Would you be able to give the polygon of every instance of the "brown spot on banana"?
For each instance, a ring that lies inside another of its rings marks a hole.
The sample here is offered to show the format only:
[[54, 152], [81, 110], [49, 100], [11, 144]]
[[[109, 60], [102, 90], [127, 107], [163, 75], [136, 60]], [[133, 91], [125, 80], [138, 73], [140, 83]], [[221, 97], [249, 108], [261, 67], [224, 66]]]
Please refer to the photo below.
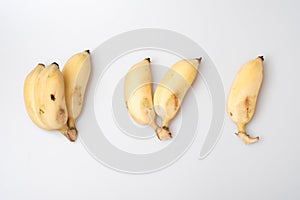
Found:
[[172, 109], [172, 110], [176, 112], [178, 108], [179, 104], [177, 95], [173, 93], [169, 99], [167, 103], [167, 107]]
[[178, 98], [176, 94], [173, 94], [172, 97], [174, 100], [174, 110], [177, 110], [179, 105], [178, 100]]
[[248, 107], [249, 105], [249, 97], [247, 96], [245, 100], [245, 106]]
[[56, 99], [54, 94], [51, 94], [50, 97], [52, 101], [55, 101]]
[[56, 120], [59, 122], [63, 122], [61, 123], [65, 122], [66, 118], [66, 110], [62, 108], [60, 108], [57, 113], [56, 118]]
[[83, 102], [82, 88], [80, 86], [76, 86], [74, 89], [73, 96], [74, 94], [74, 98], [76, 98], [76, 102], [78, 103], [78, 106], [81, 106]]
[[245, 100], [245, 104], [246, 112], [247, 117], [249, 117], [249, 114], [250, 110], [249, 112], [250, 101], [248, 95]]
[[45, 113], [45, 111], [41, 108], [39, 108], [39, 114], [41, 115]]
[[149, 100], [146, 96], [145, 98], [143, 98], [142, 102], [141, 100], [142, 107], [149, 108], [151, 107]]

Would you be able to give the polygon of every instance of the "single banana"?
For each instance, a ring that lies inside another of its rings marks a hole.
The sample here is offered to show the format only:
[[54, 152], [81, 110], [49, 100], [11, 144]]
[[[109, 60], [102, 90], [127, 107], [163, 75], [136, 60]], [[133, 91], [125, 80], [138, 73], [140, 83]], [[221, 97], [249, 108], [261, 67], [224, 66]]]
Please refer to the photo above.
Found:
[[89, 50], [73, 55], [67, 62], [62, 71], [64, 79], [65, 86], [66, 102], [68, 113], [68, 127], [72, 130], [77, 133], [76, 124], [75, 126], [75, 121], [81, 113], [83, 105], [85, 92], [86, 88], [89, 78], [91, 70], [91, 65], [90, 54]]
[[156, 132], [157, 136], [160, 140], [171, 138], [171, 135], [168, 130], [162, 129], [156, 125], [156, 115], [153, 107], [152, 88], [152, 80], [150, 66], [150, 58], [147, 58], [142, 61], [136, 64], [130, 68], [126, 76], [124, 86], [124, 97], [126, 106], [132, 118], [138, 123], [144, 125], [148, 125], [152, 127]]
[[255, 59], [248, 62], [243, 65], [236, 76], [230, 91], [227, 102], [227, 111], [229, 116], [233, 122], [237, 125], [238, 131], [236, 134], [247, 144], [250, 144], [258, 141], [259, 137], [253, 138], [249, 136], [245, 130], [245, 127], [252, 118], [255, 111], [256, 103], [259, 92], [263, 78], [263, 63], [264, 59], [263, 56], [260, 56]]
[[198, 67], [201, 61], [201, 57], [196, 59], [192, 59], [188, 60], [184, 59], [174, 64], [167, 72], [161, 81], [158, 85], [154, 94], [154, 108], [156, 113], [162, 120], [162, 128], [165, 130], [169, 130], [169, 123], [176, 115], [189, 88], [190, 88], [197, 74]]
[[37, 112], [38, 112], [38, 116], [43, 123], [50, 129], [47, 130], [59, 130], [63, 134], [71, 141], [75, 141], [77, 137], [77, 133], [72, 130], [71, 131], [67, 125], [68, 114], [65, 100], [64, 79], [62, 74], [59, 68], [57, 63], [53, 63], [47, 67], [40, 72], [37, 78], [34, 89], [35, 90], [35, 94], [34, 98]]
[[46, 130], [50, 130], [52, 129], [45, 124], [44, 124], [42, 120], [40, 119], [37, 107], [36, 108], [35, 93], [35, 87], [38, 75], [40, 74], [40, 72], [44, 70], [45, 66], [44, 64], [38, 64], [27, 76], [24, 83], [24, 100], [26, 109], [29, 116], [34, 123], [39, 127]]

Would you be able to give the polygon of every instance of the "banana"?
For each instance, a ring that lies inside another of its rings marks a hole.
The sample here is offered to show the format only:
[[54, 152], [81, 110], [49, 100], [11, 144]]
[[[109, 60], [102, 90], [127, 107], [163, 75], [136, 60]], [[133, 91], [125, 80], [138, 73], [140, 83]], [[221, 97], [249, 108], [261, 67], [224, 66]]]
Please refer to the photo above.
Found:
[[64, 80], [62, 75], [58, 67], [57, 63], [53, 63], [47, 67], [39, 73], [35, 87], [35, 98], [36, 104], [40, 118], [43, 122], [45, 124], [53, 129], [59, 129], [63, 127], [66, 123], [68, 115], [67, 114], [67, 110], [65, 102], [64, 87]]
[[77, 133], [76, 124], [75, 126], [75, 121], [81, 113], [83, 105], [85, 92], [86, 88], [89, 78], [91, 70], [91, 65], [90, 54], [89, 50], [73, 55], [67, 62], [62, 71], [63, 76], [65, 85], [66, 102], [68, 113], [68, 127], [72, 130]]
[[131, 117], [138, 123], [142, 125], [148, 125], [152, 127], [156, 132], [157, 136], [160, 140], [171, 138], [171, 135], [168, 130], [163, 129], [159, 127], [156, 123], [156, 115], [153, 107], [152, 88], [152, 80], [150, 66], [150, 58], [147, 58], [142, 61], [136, 64], [130, 68], [125, 78], [124, 87], [124, 98], [126, 106]]
[[40, 118], [38, 112], [38, 111], [36, 108], [36, 102], [34, 98], [35, 96], [35, 86], [37, 78], [40, 72], [44, 70], [45, 66], [44, 64], [38, 64], [27, 76], [24, 83], [24, 100], [26, 109], [29, 116], [34, 123], [39, 127], [46, 130], [50, 130], [52, 129], [45, 124], [43, 122]]
[[24, 100], [26, 109], [28, 114], [33, 122], [39, 127], [46, 130], [58, 130], [62, 133], [71, 141], [75, 141], [77, 135], [73, 131], [69, 129], [66, 123], [68, 116], [66, 108], [64, 93], [64, 82], [62, 74], [59, 69], [57, 64], [54, 63], [46, 67], [42, 64], [38, 64], [27, 76], [24, 83]]
[[227, 111], [229, 116], [233, 122], [237, 125], [238, 131], [236, 134], [247, 144], [256, 143], [259, 139], [259, 137], [251, 138], [253, 137], [249, 136], [245, 130], [245, 127], [252, 118], [255, 111], [256, 103], [259, 92], [263, 78], [263, 63], [264, 59], [263, 56], [260, 56], [255, 59], [248, 62], [243, 65], [236, 76], [231, 88], [228, 98], [227, 103]]
[[64, 79], [62, 74], [59, 68], [57, 63], [53, 63], [40, 72], [37, 78], [34, 89], [35, 91], [35, 97], [34, 97], [37, 113], [38, 111], [38, 116], [45, 125], [51, 130], [58, 130], [64, 135], [71, 141], [75, 141], [77, 137], [77, 133], [72, 130], [71, 131], [67, 125], [68, 114], [65, 100]]
[[154, 108], [156, 113], [162, 120], [162, 128], [165, 130], [169, 130], [169, 123], [176, 115], [189, 88], [190, 88], [197, 74], [198, 67], [200, 63], [202, 58], [198, 58], [196, 59], [192, 59], [188, 60], [184, 59], [174, 64], [167, 72], [161, 81], [158, 85], [154, 94]]

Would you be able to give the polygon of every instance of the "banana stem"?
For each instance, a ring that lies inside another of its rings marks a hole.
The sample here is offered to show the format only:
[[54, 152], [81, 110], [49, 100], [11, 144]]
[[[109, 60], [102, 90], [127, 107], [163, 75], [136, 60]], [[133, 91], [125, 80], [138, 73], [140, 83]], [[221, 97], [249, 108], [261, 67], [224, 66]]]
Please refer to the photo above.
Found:
[[157, 125], [154, 121], [150, 124], [149, 124], [155, 131], [157, 136], [159, 140], [164, 140], [172, 138], [172, 134], [170, 133], [168, 128], [162, 127], [162, 128], [157, 126]]
[[166, 127], [167, 129], [169, 126], [170, 120], [168, 119], [163, 119], [162, 123], [162, 127]]
[[75, 142], [77, 138], [77, 129], [75, 128], [73, 128], [66, 124], [63, 128], [59, 129], [60, 132], [65, 136], [72, 142]]
[[245, 124], [237, 124], [238, 130], [239, 131], [235, 134], [240, 137], [245, 144], [251, 144], [256, 142], [260, 139], [259, 138], [258, 136], [254, 138], [247, 134], [247, 132], [245, 130]]
[[77, 129], [75, 124], [75, 120], [73, 118], [69, 118], [67, 123], [69, 128], [72, 129], [76, 130], [77, 133]]
[[75, 124], [75, 120], [73, 118], [69, 118], [67, 123], [69, 128], [69, 132], [71, 136], [74, 140], [74, 142], [77, 138], [78, 132]]

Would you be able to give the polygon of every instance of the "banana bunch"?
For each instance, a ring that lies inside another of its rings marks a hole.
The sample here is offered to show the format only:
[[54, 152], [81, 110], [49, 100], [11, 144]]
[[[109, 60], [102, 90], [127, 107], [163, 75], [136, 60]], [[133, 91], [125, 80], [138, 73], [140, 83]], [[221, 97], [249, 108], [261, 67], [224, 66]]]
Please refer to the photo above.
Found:
[[64, 67], [62, 72], [61, 72], [57, 63], [53, 63], [46, 67], [44, 64], [39, 64], [26, 76], [24, 84], [24, 101], [27, 112], [32, 121], [39, 127], [46, 130], [58, 130], [72, 142], [77, 139], [77, 130], [75, 124], [75, 120], [79, 115], [82, 109], [85, 91], [88, 81], [91, 69], [90, 55], [89, 51], [84, 51], [73, 56], [68, 60]]
[[256, 103], [259, 92], [263, 78], [263, 63], [264, 59], [261, 55], [255, 59], [248, 62], [243, 65], [236, 76], [231, 88], [228, 98], [227, 103], [227, 110], [228, 114], [231, 119], [236, 125], [238, 129], [237, 135], [247, 144], [255, 143], [260, 139], [257, 137], [253, 138], [246, 133], [245, 127], [252, 118], [255, 111]]
[[[124, 86], [124, 97], [126, 106], [131, 117], [139, 124], [151, 126], [155, 131], [159, 139], [162, 140], [173, 138], [169, 130], [169, 122], [175, 117], [188, 90], [192, 84], [197, 74], [197, 70], [200, 63], [201, 59], [181, 60], [172, 66], [165, 75], [159, 84], [154, 94], [154, 99], [152, 96], [152, 80], [150, 66], [150, 60], [148, 57], [130, 68], [126, 76]], [[162, 120], [162, 125], [160, 128], [156, 123], [156, 113]]]

